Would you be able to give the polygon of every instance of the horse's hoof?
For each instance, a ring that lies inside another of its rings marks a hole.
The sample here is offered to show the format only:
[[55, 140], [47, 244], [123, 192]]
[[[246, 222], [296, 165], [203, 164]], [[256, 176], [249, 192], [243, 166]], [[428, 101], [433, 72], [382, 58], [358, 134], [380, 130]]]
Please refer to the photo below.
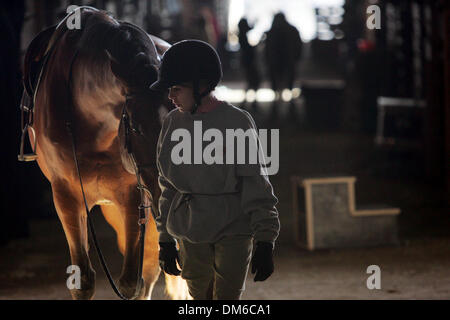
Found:
[[79, 289], [70, 289], [70, 292], [74, 300], [89, 300], [93, 299], [95, 292], [95, 284], [96, 274], [94, 270], [90, 268], [87, 272], [87, 276], [81, 276], [81, 280], [80, 287]]
[[71, 295], [74, 300], [91, 300], [93, 297], [95, 293], [95, 286], [89, 289], [74, 289], [70, 290]]
[[132, 281], [130, 282], [122, 278], [118, 281], [118, 288], [120, 292], [124, 297], [128, 299], [132, 299], [133, 298], [137, 300], [146, 299], [145, 294], [145, 284], [143, 279], [141, 277], [141, 287], [139, 292], [136, 297], [134, 297], [136, 290], [136, 281]]

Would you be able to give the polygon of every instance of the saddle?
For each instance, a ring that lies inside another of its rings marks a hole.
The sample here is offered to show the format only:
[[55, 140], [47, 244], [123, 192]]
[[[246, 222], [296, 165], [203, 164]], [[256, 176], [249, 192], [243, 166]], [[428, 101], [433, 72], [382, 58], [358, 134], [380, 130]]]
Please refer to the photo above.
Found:
[[[24, 66], [23, 84], [24, 88], [20, 106], [22, 114], [21, 118], [22, 126], [22, 130], [20, 150], [18, 157], [18, 161], [34, 161], [37, 159], [36, 150], [36, 136], [32, 126], [33, 122], [33, 115], [36, 93], [39, 87], [40, 81], [55, 44], [63, 33], [59, 33], [60, 36], [55, 36], [55, 31], [64, 26], [68, 18], [78, 9], [88, 9], [98, 11], [100, 10], [87, 6], [80, 6], [66, 15], [64, 19], [57, 24], [50, 27], [40, 32], [32, 41], [28, 47], [25, 57]], [[24, 154], [24, 149], [25, 137], [29, 127], [32, 131], [34, 136], [34, 147], [32, 153]]]
[[[36, 151], [36, 136], [33, 127], [33, 118], [35, 95], [42, 75], [51, 52], [52, 44], [51, 40], [55, 30], [56, 30], [56, 24], [40, 32], [31, 42], [27, 49], [24, 61], [23, 84], [23, 92], [20, 105], [21, 115], [21, 124], [22, 132], [21, 137], [20, 152], [18, 156], [18, 161], [33, 161], [37, 159]], [[24, 149], [25, 139], [28, 132], [27, 128], [31, 128], [34, 136], [34, 146], [32, 149], [32, 153], [24, 154]]]

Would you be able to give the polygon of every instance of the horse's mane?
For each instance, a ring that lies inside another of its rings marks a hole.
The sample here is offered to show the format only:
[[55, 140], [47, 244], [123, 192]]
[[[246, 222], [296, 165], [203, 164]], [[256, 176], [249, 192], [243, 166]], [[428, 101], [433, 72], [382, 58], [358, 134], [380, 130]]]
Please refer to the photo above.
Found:
[[82, 33], [77, 43], [77, 49], [81, 56], [87, 57], [91, 61], [90, 65], [98, 72], [98, 76], [100, 81], [110, 74], [110, 70], [109, 59], [111, 59], [120, 67], [125, 71], [134, 69], [139, 71], [129, 78], [132, 82], [129, 86], [137, 86], [148, 87], [151, 82], [155, 81], [157, 76], [155, 67], [159, 62], [156, 49], [151, 39], [145, 31], [129, 23], [116, 20], [104, 11], [95, 11], [87, 9], [82, 11], [81, 22]]

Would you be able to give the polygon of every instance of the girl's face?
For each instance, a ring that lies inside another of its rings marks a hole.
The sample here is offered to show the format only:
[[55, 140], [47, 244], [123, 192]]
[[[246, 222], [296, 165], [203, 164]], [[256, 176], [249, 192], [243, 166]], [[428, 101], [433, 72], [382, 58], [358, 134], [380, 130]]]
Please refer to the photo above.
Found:
[[177, 108], [182, 112], [190, 112], [193, 107], [195, 102], [193, 96], [193, 90], [192, 86], [182, 84], [180, 85], [175, 85], [169, 88], [169, 93], [168, 97]]

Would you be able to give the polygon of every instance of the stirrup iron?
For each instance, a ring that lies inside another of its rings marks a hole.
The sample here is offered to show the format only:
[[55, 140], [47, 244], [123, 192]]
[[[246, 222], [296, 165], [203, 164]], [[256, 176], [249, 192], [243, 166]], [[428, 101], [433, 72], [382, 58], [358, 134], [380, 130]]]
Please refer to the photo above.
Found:
[[[21, 137], [20, 152], [18, 156], [18, 161], [24, 162], [28, 162], [35, 161], [37, 158], [37, 154], [35, 153], [36, 147], [36, 137], [35, 132], [33, 128], [27, 124], [26, 124], [22, 131]], [[29, 128], [32, 130], [34, 138], [34, 142], [35, 142], [33, 151], [32, 153], [24, 154], [24, 150], [25, 138], [27, 134], [28, 130], [27, 129]]]

